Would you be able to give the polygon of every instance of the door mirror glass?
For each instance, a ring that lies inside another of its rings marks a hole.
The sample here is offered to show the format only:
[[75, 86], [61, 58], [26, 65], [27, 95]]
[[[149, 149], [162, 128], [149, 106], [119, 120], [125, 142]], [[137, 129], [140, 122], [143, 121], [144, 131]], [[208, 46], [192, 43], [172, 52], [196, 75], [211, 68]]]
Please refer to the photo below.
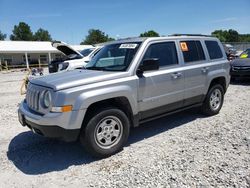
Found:
[[159, 62], [158, 58], [150, 58], [152, 59], [147, 59], [143, 60], [142, 64], [139, 66], [139, 70], [143, 72], [146, 71], [154, 70], [158, 70], [159, 68]]

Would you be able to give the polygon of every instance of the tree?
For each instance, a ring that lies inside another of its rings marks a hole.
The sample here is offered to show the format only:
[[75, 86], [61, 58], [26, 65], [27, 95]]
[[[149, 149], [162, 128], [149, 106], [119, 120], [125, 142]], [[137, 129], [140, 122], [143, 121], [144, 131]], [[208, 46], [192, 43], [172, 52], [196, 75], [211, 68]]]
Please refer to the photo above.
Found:
[[23, 22], [19, 22], [19, 24], [14, 26], [14, 29], [12, 30], [13, 34], [10, 35], [10, 40], [19, 41], [23, 40], [24, 41], [32, 41], [33, 39], [33, 34], [31, 30], [29, 25]]
[[0, 31], [0, 40], [5, 40], [7, 36], [7, 35], [3, 33]]
[[7, 36], [8, 35], [4, 34], [0, 31], [0, 40], [5, 40]]
[[239, 42], [239, 34], [236, 30], [230, 29], [228, 31], [228, 36], [227, 41], [230, 42]]
[[226, 42], [227, 38], [227, 31], [220, 30], [216, 30], [210, 34], [215, 37], [216, 37], [222, 42]]
[[250, 42], [250, 34], [240, 34], [239, 37], [239, 41], [242, 42]]
[[143, 33], [140, 34], [140, 37], [159, 37], [160, 36], [159, 33], [158, 33], [153, 30], [148, 30], [150, 31], [147, 31]]
[[115, 39], [111, 38], [106, 34], [100, 30], [98, 29], [90, 29], [88, 32], [88, 34], [83, 42], [81, 42], [81, 44], [90, 45], [99, 43], [103, 43], [105, 42], [114, 40]]
[[34, 40], [37, 41], [52, 41], [51, 35], [50, 35], [48, 31], [41, 28], [39, 28], [35, 33], [33, 37]]
[[240, 41], [240, 37], [239, 33], [235, 30], [231, 29], [227, 30], [214, 30], [216, 31], [212, 32], [212, 36], [214, 36], [220, 39], [221, 42], [238, 42]]

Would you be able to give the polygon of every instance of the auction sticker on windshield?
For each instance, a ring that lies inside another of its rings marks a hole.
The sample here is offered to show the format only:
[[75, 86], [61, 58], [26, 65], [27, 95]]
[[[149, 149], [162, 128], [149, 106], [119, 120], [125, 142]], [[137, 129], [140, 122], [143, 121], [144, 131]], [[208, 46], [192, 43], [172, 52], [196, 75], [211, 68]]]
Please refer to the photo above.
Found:
[[119, 48], [133, 49], [135, 49], [137, 46], [137, 44], [131, 43], [124, 43], [126, 44], [121, 44]]

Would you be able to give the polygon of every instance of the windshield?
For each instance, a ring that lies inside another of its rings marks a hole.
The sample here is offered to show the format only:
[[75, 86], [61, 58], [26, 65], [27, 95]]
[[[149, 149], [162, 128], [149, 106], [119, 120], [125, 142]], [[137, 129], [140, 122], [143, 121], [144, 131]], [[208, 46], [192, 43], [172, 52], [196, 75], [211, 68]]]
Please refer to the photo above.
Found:
[[94, 49], [95, 48], [88, 48], [90, 49], [85, 49], [79, 52], [85, 57], [88, 56]]
[[133, 59], [141, 43], [142, 42], [135, 42], [133, 43], [125, 43], [111, 44], [103, 47], [94, 57], [87, 65], [85, 68], [87, 69], [96, 70], [117, 71], [125, 71], [128, 67]]

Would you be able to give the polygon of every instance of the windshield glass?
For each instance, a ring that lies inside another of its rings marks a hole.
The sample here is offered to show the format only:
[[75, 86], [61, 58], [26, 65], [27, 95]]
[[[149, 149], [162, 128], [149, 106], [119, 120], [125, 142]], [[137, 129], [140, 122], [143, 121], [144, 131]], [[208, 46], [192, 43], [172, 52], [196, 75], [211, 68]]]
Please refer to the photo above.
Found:
[[94, 49], [95, 48], [88, 48], [90, 49], [85, 49], [79, 52], [85, 57], [88, 56]]
[[94, 57], [87, 65], [85, 68], [88, 69], [96, 70], [117, 71], [123, 71], [127, 69], [134, 57], [141, 43], [142, 42], [135, 42], [133, 43], [123, 43], [111, 44], [103, 47]]

